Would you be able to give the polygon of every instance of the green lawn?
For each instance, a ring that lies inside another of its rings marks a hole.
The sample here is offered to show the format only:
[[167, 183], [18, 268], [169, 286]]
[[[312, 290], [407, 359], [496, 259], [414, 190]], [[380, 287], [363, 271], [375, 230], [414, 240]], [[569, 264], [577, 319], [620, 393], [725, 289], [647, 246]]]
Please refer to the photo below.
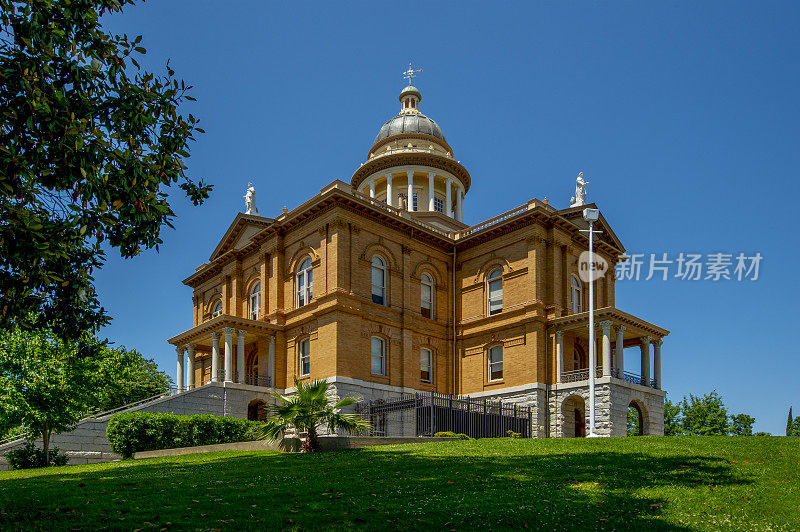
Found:
[[722, 528], [749, 530], [800, 530], [800, 438], [754, 437], [644, 437], [613, 439], [510, 440], [506, 439], [417, 444], [304, 455], [269, 452], [226, 452], [53, 469], [0, 473], [0, 530], [69, 528], [172, 529], [316, 529], [329, 528], [470, 530], [495, 528], [716, 530]]

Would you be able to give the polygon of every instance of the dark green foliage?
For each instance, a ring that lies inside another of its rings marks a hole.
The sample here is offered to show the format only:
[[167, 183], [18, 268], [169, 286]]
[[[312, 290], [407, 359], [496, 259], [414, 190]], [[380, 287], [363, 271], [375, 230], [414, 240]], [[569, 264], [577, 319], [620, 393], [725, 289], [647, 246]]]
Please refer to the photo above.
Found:
[[45, 460], [45, 454], [44, 450], [36, 446], [31, 442], [26, 442], [26, 444], [21, 448], [10, 451], [5, 455], [11, 469], [29, 469], [50, 466], [63, 466], [67, 464], [69, 459], [65, 454], [59, 454], [59, 449], [56, 447], [49, 449], [49, 460]]
[[753, 435], [756, 436], [771, 436], [771, 434], [767, 432], [757, 432]]
[[681, 432], [686, 435], [704, 436], [709, 435], [727, 435], [729, 431], [729, 420], [726, 408], [721, 397], [715, 390], [701, 397], [690, 394], [688, 401], [685, 397], [681, 403]]
[[168, 413], [126, 412], [113, 415], [107, 427], [107, 437], [113, 451], [129, 459], [135, 452], [163, 449], [198, 446], [254, 440], [256, 430], [262, 427], [262, 423], [234, 418], [207, 414], [185, 416]]
[[787, 432], [788, 436], [800, 437], [800, 416], [795, 417], [790, 426], [790, 428]]
[[354, 397], [347, 397], [339, 399], [331, 389], [330, 383], [324, 380], [305, 382], [295, 379], [296, 392], [292, 397], [275, 393], [277, 404], [271, 406], [272, 414], [259, 435], [259, 439], [278, 441], [290, 428], [299, 433], [307, 433], [302, 445], [303, 452], [319, 451], [318, 432], [324, 426], [335, 432], [359, 433], [371, 429], [371, 424], [357, 414], [343, 413], [342, 409], [357, 403], [358, 399]]
[[94, 288], [93, 272], [105, 262], [101, 242], [118, 249], [123, 258], [133, 257], [145, 249], [158, 248], [162, 226], [170, 226], [174, 215], [167, 194], [177, 184], [196, 205], [208, 197], [211, 186], [192, 181], [185, 173], [189, 144], [200, 130], [193, 115], [179, 115], [178, 108], [189, 99], [189, 87], [176, 78], [168, 63], [162, 76], [141, 70], [136, 59], [145, 53], [140, 39], [106, 34], [100, 25], [102, 16], [117, 13], [135, 0], [96, 0], [40, 1], [0, 0], [0, 215], [0, 328], [16, 323], [28, 328], [51, 327], [61, 338], [77, 338], [83, 331], [94, 330], [108, 321]]
[[754, 417], [744, 414], [738, 414], [731, 417], [730, 434], [734, 436], [749, 436], [753, 435], [752, 427], [755, 421]]
[[[458, 438], [462, 440], [466, 440], [473, 439], [466, 434], [461, 433], [457, 433], [450, 431], [444, 431], [440, 432], [434, 433], [434, 437], [453, 438]], [[511, 433], [514, 434], [520, 434], [518, 433]], [[508, 436], [511, 437], [516, 437], [514, 436]], [[511, 430], [507, 432], [512, 432]]]
[[10, 330], [0, 330], [0, 431], [24, 427], [29, 430], [32, 438], [43, 438], [44, 456], [48, 456], [50, 434], [71, 430], [89, 408], [96, 388], [96, 376], [93, 358], [80, 355], [86, 349], [94, 349], [94, 339], [77, 342], [64, 342], [49, 331], [24, 331], [17, 328]]
[[674, 404], [669, 400], [665, 400], [664, 405], [664, 431], [666, 436], [675, 436], [681, 434], [680, 407], [680, 403]]
[[123, 347], [117, 348], [104, 348], [97, 358], [98, 367], [97, 371], [101, 382], [96, 391], [96, 399], [93, 403], [94, 410], [107, 411], [128, 404], [168, 392], [173, 383], [172, 378], [165, 373], [159, 370], [157, 364], [151, 359], [146, 358], [136, 350], [128, 350]]

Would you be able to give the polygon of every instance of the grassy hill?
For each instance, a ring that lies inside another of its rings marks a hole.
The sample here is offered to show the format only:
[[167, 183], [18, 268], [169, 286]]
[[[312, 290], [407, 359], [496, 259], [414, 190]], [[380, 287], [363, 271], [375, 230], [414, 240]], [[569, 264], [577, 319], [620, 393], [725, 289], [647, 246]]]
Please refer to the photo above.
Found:
[[273, 452], [227, 452], [54, 469], [0, 473], [0, 529], [62, 528], [187, 529], [318, 529], [327, 528], [475, 530], [493, 528], [711, 530], [730, 528], [746, 530], [800, 530], [800, 438], [754, 437], [644, 437], [615, 439], [517, 440], [504, 439], [403, 445], [306, 455], [284, 455]]

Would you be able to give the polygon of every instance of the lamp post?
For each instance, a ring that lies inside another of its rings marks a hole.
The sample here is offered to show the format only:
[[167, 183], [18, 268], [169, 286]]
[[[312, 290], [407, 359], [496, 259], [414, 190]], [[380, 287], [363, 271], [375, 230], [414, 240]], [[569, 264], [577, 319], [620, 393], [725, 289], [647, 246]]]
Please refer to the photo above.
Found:
[[595, 426], [595, 389], [596, 365], [596, 348], [594, 320], [594, 291], [593, 287], [594, 275], [593, 236], [594, 232], [593, 227], [593, 223], [599, 219], [599, 209], [585, 208], [583, 211], [583, 218], [589, 225], [588, 233], [589, 243], [589, 252], [588, 256], [589, 268], [589, 364], [589, 432], [588, 437], [597, 437]]

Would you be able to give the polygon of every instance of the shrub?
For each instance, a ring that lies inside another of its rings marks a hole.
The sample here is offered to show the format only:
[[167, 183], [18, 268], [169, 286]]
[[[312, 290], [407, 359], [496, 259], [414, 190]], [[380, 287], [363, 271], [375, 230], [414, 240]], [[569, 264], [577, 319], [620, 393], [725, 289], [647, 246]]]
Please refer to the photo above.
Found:
[[[24, 447], [10, 451], [6, 454], [6, 458], [12, 470], [13, 469], [26, 469], [46, 467], [44, 450], [37, 447], [31, 442], [27, 442]], [[49, 466], [65, 466], [68, 462], [69, 458], [64, 454], [59, 454], [59, 449], [55, 447], [49, 450], [50, 459]]]
[[507, 433], [508, 437], [510, 438], [519, 439], [517, 438], [522, 438], [522, 433], [515, 432], [511, 430], [508, 430]]
[[129, 459], [135, 452], [163, 449], [238, 442], [255, 439], [255, 430], [263, 425], [259, 422], [243, 420], [236, 418], [206, 414], [185, 416], [168, 413], [124, 412], [112, 416], [107, 429], [107, 437], [113, 451]]
[[468, 440], [473, 439], [467, 435], [463, 433], [457, 433], [450, 431], [444, 431], [440, 432], [434, 433], [434, 437], [453, 438], [458, 438], [462, 440]]

